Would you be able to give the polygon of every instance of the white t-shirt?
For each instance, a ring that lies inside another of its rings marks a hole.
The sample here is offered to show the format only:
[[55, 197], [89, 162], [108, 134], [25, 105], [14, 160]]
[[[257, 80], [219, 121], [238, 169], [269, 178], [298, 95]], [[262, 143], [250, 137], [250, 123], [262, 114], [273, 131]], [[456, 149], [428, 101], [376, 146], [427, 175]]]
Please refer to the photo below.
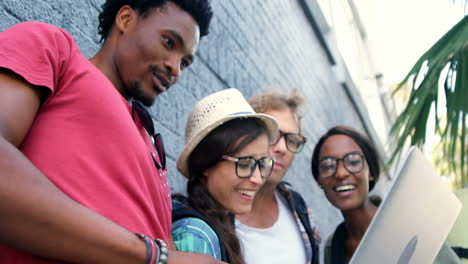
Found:
[[306, 254], [303, 240], [294, 216], [286, 206], [285, 202], [275, 191], [275, 196], [279, 209], [279, 213], [277, 221], [271, 227], [263, 229], [250, 227], [243, 224], [237, 220], [235, 221], [236, 233], [240, 241], [244, 257], [246, 264], [272, 264], [276, 263], [281, 264], [306, 264]]

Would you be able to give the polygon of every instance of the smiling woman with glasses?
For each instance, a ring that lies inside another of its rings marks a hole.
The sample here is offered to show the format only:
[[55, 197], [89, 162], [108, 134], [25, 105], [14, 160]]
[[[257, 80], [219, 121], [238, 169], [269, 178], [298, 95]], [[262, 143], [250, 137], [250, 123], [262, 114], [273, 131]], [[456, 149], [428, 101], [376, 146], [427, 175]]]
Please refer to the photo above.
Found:
[[250, 212], [256, 192], [263, 186], [265, 179], [271, 175], [275, 162], [273, 158], [269, 156], [269, 145], [277, 140], [279, 132], [278, 125], [274, 119], [267, 115], [255, 113], [239, 91], [235, 89], [228, 89], [208, 96], [196, 104], [189, 117], [186, 128], [186, 144], [177, 162], [178, 169], [188, 179], [187, 188], [187, 198], [181, 195], [175, 195], [173, 201], [173, 229], [172, 234], [174, 243], [178, 250], [209, 254], [216, 258], [232, 264], [244, 264], [241, 248], [233, 227], [234, 215]]
[[370, 140], [364, 135], [349, 127], [339, 126], [332, 128], [317, 141], [312, 158], [312, 172], [315, 179], [324, 192], [330, 203], [340, 210], [345, 221], [340, 224], [329, 238], [325, 246], [324, 259], [326, 264], [341, 264], [348, 263], [369, 224], [377, 210], [377, 205], [372, 202], [369, 197], [369, 191], [372, 190], [379, 176], [380, 170], [380, 160], [377, 151]]
[[[337, 126], [332, 128], [319, 139], [315, 147], [312, 158], [312, 172], [315, 179], [324, 192], [329, 202], [341, 211], [344, 221], [336, 227], [335, 231], [329, 237], [326, 243], [324, 260], [324, 264], [341, 264], [348, 263], [377, 211], [380, 201], [375, 195], [370, 196], [369, 192], [373, 189], [379, 177], [380, 169], [380, 159], [377, 151], [372, 142], [364, 135], [349, 127], [343, 126]], [[440, 251], [435, 263], [459, 263], [454, 252], [445, 243]]]

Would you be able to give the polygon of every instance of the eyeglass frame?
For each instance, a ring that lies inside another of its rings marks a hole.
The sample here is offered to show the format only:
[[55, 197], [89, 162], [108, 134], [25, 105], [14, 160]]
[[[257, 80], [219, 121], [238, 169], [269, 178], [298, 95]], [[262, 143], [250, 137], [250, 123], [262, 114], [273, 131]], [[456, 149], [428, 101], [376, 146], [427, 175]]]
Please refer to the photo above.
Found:
[[159, 169], [166, 170], [166, 155], [164, 145], [161, 134], [159, 133], [156, 134], [154, 126], [151, 115], [148, 111], [146, 107], [138, 100], [132, 99], [132, 118], [134, 121], [134, 113], [136, 112], [139, 118], [142, 125], [145, 129], [151, 138], [152, 139], [152, 143], [158, 155], [160, 163], [152, 154], [151, 156], [155, 165]]
[[[275, 162], [275, 158], [268, 156], [266, 156], [260, 159], [256, 159], [252, 157], [248, 156], [244, 157], [233, 157], [225, 155], [223, 155], [222, 158], [223, 160], [230, 161], [235, 163], [236, 169], [235, 167], [236, 174], [239, 178], [246, 179], [252, 177], [253, 173], [258, 166], [260, 174], [260, 175], [262, 179], [265, 179], [271, 176]], [[249, 175], [247, 176], [239, 176], [238, 172], [238, 168], [239, 160], [241, 159], [247, 159], [254, 160], [254, 166], [251, 165], [251, 170]], [[262, 176], [262, 170], [260, 166], [260, 162], [267, 158], [268, 158], [272, 160], [272, 164], [270, 173], [266, 176]]]
[[[361, 172], [364, 168], [364, 165], [366, 160], [364, 155], [358, 152], [350, 152], [345, 154], [342, 158], [338, 158], [330, 156], [324, 157], [323, 158], [319, 160], [318, 167], [319, 173], [319, 177], [323, 179], [334, 177], [336, 176], [336, 173], [338, 169], [339, 163], [339, 161], [342, 161], [343, 165], [343, 166], [349, 173], [353, 174]], [[361, 167], [360, 169], [356, 171], [352, 171], [346, 166], [345, 159], [351, 155], [356, 155], [360, 156], [362, 163]], [[321, 164], [325, 159], [333, 159], [335, 162], [335, 168], [333, 173], [328, 176], [323, 176], [320, 170]]]
[[[307, 141], [307, 138], [302, 135], [298, 133], [286, 133], [280, 130], [279, 131], [279, 135], [276, 141], [270, 145], [276, 145], [282, 139], [280, 138], [284, 138], [285, 143], [287, 150], [293, 153], [297, 153], [301, 152], [304, 146]], [[297, 150], [295, 151], [291, 150], [288, 144], [288, 139], [287, 139], [290, 135], [297, 136], [301, 139], [300, 143], [301, 142], [299, 147], [295, 149]]]

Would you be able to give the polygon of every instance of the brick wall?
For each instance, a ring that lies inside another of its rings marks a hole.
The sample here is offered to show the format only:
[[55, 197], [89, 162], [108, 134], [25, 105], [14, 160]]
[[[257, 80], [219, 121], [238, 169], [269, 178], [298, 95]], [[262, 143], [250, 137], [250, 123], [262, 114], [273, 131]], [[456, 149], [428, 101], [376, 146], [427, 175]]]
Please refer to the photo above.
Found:
[[[348, 96], [337, 79], [298, 1], [271, 0], [267, 1], [239, 0], [211, 0], [215, 14], [209, 35], [201, 41], [195, 63], [185, 71], [180, 82], [158, 98], [157, 102], [151, 109], [157, 129], [163, 134], [168, 155], [169, 178], [173, 191], [185, 191], [185, 179], [176, 171], [175, 164], [176, 158], [183, 148], [185, 123], [192, 106], [201, 98], [213, 92], [230, 87], [236, 87], [249, 97], [261, 91], [267, 86], [272, 86], [285, 91], [296, 86], [307, 99], [302, 110], [304, 133], [309, 140], [302, 153], [297, 155], [293, 165], [286, 178], [306, 199], [313, 209], [313, 220], [318, 226], [320, 234], [325, 238], [342, 218], [339, 212], [330, 205], [312, 178], [310, 167], [310, 158], [317, 138], [333, 125], [342, 124], [351, 125], [363, 131], [364, 126]], [[102, 0], [83, 0], [79, 1], [65, 0], [1, 0], [0, 5], [0, 31], [20, 21], [32, 20], [47, 22], [63, 28], [72, 34], [85, 56], [91, 57], [100, 47], [97, 31], [97, 17]]]

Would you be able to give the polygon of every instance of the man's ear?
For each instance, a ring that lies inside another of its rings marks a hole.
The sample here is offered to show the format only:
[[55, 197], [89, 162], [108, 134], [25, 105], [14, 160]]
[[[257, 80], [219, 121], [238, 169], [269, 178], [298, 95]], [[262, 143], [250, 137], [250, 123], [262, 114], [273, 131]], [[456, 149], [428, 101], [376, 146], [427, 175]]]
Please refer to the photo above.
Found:
[[120, 9], [117, 14], [115, 20], [115, 26], [118, 31], [122, 33], [127, 31], [131, 24], [132, 23], [136, 20], [138, 15], [136, 11], [128, 5], [123, 5]]

